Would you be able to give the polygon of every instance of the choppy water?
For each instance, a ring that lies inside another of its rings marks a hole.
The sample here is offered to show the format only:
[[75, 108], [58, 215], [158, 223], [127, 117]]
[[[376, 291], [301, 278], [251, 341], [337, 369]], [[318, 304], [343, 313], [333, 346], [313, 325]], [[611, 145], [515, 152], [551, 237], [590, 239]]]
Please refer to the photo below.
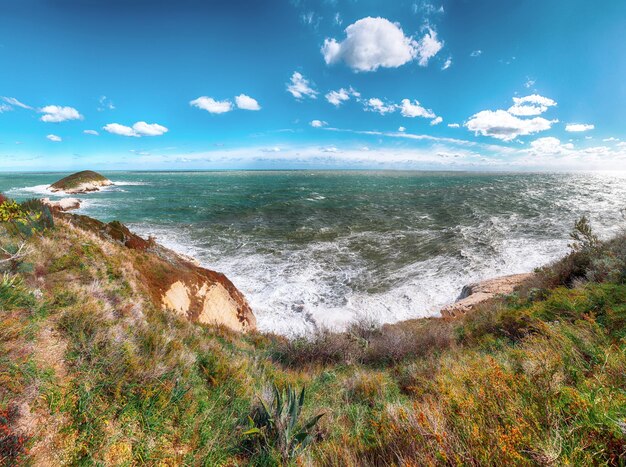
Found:
[[[286, 334], [303, 332], [319, 324], [339, 326], [364, 315], [386, 322], [436, 314], [440, 307], [454, 300], [465, 283], [503, 274], [526, 272], [567, 252], [568, 234], [575, 219], [584, 213], [589, 214], [596, 229], [603, 237], [618, 232], [624, 223], [620, 210], [626, 206], [626, 177], [613, 175], [431, 173], [415, 172], [217, 172], [159, 173], [105, 172], [117, 185], [101, 192], [83, 195], [82, 213], [107, 221], [117, 218], [142, 235], [155, 235], [164, 245], [198, 258], [204, 266], [224, 272], [247, 297], [257, 316], [260, 328]], [[0, 174], [0, 190], [18, 199], [51, 195], [44, 188], [66, 174]]]

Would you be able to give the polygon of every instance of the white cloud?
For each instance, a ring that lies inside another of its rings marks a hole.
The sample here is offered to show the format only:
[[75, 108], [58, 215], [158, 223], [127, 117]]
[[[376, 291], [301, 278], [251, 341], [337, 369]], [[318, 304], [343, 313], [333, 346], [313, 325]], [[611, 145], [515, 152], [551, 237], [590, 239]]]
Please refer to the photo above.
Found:
[[406, 128], [402, 126], [401, 125], [398, 129], [399, 132], [405, 132], [406, 130]]
[[55, 142], [61, 142], [62, 140], [62, 138], [56, 135], [52, 134], [49, 134], [45, 137], [49, 140]]
[[574, 149], [573, 143], [562, 144], [560, 140], [554, 137], [543, 137], [535, 140], [530, 143], [530, 148], [528, 152], [535, 155], [541, 155], [550, 154], [548, 155], [564, 154]]
[[595, 125], [591, 124], [567, 124], [565, 130], [569, 132], [583, 132], [595, 129]]
[[[357, 71], [376, 71], [379, 67], [388, 68], [395, 68], [405, 64], [416, 58], [418, 54], [418, 43], [410, 37], [405, 36], [400, 26], [380, 17], [365, 17], [350, 25], [345, 30], [346, 38], [340, 42], [333, 38], [327, 38], [321, 50], [325, 61], [329, 65], [343, 61], [351, 68]], [[430, 45], [424, 45], [426, 49]]]
[[298, 72], [294, 72], [291, 77], [290, 82], [287, 86], [287, 90], [291, 95], [297, 99], [303, 99], [304, 97], [308, 97], [314, 99], [317, 97], [318, 92], [312, 88], [309, 82], [302, 74]]
[[371, 98], [366, 101], [364, 106], [365, 110], [370, 111], [376, 112], [382, 115], [396, 111], [396, 106], [393, 104], [387, 104], [378, 98]]
[[523, 97], [513, 97], [514, 105], [508, 109], [508, 112], [513, 115], [520, 116], [530, 116], [539, 115], [547, 111], [549, 107], [555, 106], [558, 104], [554, 100], [535, 94]]
[[510, 141], [520, 136], [532, 134], [550, 129], [552, 124], [558, 122], [558, 120], [551, 121], [541, 117], [537, 117], [530, 119], [521, 119], [503, 110], [489, 111], [491, 110], [484, 110], [474, 115], [463, 125], [478, 135], [489, 136], [505, 141]]
[[439, 116], [432, 120], [431, 119], [430, 125], [436, 125], [440, 124], [443, 120], [443, 118]]
[[1, 113], [13, 110], [14, 109], [10, 106], [6, 104], [2, 103], [0, 103], [0, 113]]
[[101, 112], [107, 110], [113, 110], [115, 109], [115, 105], [113, 103], [110, 99], [103, 95], [98, 99], [99, 105], [97, 109], [97, 110]]
[[310, 122], [310, 126], [314, 128], [320, 128], [327, 125], [327, 122], [319, 120], [313, 120]]
[[49, 105], [40, 109], [40, 112], [44, 114], [41, 118], [41, 121], [51, 123], [56, 123], [71, 120], [82, 120], [83, 116], [74, 108], [66, 106]]
[[360, 97], [360, 93], [356, 91], [351, 87], [347, 88], [349, 89], [341, 88], [336, 91], [331, 91], [324, 96], [328, 102], [338, 107], [344, 102], [348, 101], [352, 97]]
[[202, 96], [198, 98], [190, 101], [190, 105], [214, 114], [220, 114], [228, 112], [233, 110], [233, 104], [228, 100], [218, 101], [210, 97]]
[[439, 41], [437, 37], [437, 33], [433, 29], [429, 29], [429, 30], [418, 43], [417, 46], [418, 64], [421, 66], [427, 66], [429, 60], [437, 54], [443, 47], [443, 42]]
[[111, 123], [104, 126], [103, 129], [108, 132], [113, 134], [130, 137], [153, 136], [159, 136], [169, 131], [168, 128], [158, 124], [151, 124], [141, 121], [136, 123], [131, 127], [115, 123]]
[[473, 51], [470, 54], [471, 57], [477, 57], [481, 55], [482, 55], [482, 50], [478, 49]]
[[18, 107], [26, 109], [32, 109], [32, 107], [25, 104], [21, 102], [17, 99], [13, 97], [2, 96], [2, 100], [3, 100], [9, 105]]
[[528, 80], [524, 83], [524, 87], [528, 89], [532, 87], [536, 82], [536, 80], [529, 78], [526, 79]]
[[601, 141], [606, 142], [612, 142], [621, 141], [617, 138], [613, 137], [608, 137], [610, 138], [605, 138]]
[[130, 127], [116, 123], [109, 123], [103, 127], [104, 130], [110, 133], [123, 136], [134, 137], [139, 137], [139, 135], [134, 131], [132, 127]]
[[334, 146], [330, 146], [328, 147], [324, 147], [319, 149], [323, 152], [330, 153], [335, 153], [339, 152], [338, 148]]
[[168, 128], [161, 125], [155, 123], [149, 124], [143, 121], [138, 121], [133, 126], [133, 130], [137, 133], [142, 136], [158, 136], [162, 135], [167, 132], [168, 132]]
[[235, 97], [235, 102], [238, 108], [245, 110], [257, 111], [261, 109], [261, 108], [257, 101], [253, 98], [244, 94], [240, 94], [240, 95]]
[[460, 125], [457, 123], [451, 123], [447, 125], [448, 127], [453, 128], [460, 128]]
[[99, 133], [98, 132], [94, 130], [88, 129], [83, 131], [84, 134], [93, 135], [99, 135]]
[[412, 102], [408, 99], [402, 99], [400, 107], [402, 116], [412, 118], [416, 117], [431, 118], [436, 118], [436, 116], [432, 110], [424, 108], [420, 105], [419, 101], [415, 100]]
[[445, 70], [449, 68], [452, 64], [452, 58], [450, 57], [448, 57], [446, 61], [444, 63], [442, 67], [442, 70]]

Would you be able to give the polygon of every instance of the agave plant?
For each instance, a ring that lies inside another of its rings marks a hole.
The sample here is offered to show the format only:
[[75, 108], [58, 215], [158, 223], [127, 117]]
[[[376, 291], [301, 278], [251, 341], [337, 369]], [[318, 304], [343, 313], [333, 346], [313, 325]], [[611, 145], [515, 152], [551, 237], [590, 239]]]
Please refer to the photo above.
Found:
[[305, 390], [304, 386], [298, 396], [296, 390], [289, 386], [282, 392], [274, 383], [273, 388], [273, 399], [269, 405], [260, 397], [260, 405], [253, 416], [249, 417], [249, 429], [244, 432], [245, 436], [256, 438], [263, 449], [272, 448], [278, 450], [284, 462], [297, 457], [309, 446], [314, 439], [315, 426], [324, 414], [322, 413], [312, 417], [303, 423], [298, 423], [305, 398]]

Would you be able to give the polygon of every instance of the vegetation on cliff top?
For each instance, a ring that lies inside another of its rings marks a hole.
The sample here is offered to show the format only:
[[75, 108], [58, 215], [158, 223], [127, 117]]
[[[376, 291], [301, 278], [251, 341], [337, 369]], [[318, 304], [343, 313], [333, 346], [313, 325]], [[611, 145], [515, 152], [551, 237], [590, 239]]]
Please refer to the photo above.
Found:
[[90, 183], [104, 184], [111, 184], [110, 180], [98, 173], [90, 170], [87, 170], [78, 172], [65, 177], [50, 185], [50, 189], [65, 191], [78, 188], [82, 185]]
[[[27, 255], [4, 263], [0, 289], [0, 458], [5, 465], [17, 462], [123, 465], [133, 464], [248, 465], [312, 464], [317, 465], [625, 465], [626, 455], [626, 235], [600, 244], [581, 234], [571, 255], [543, 270], [518, 293], [487, 303], [461, 320], [416, 320], [380, 328], [362, 323], [341, 334], [320, 331], [313, 339], [288, 341], [282, 337], [257, 333], [242, 336], [221, 328], [196, 325], [155, 307], [138, 285], [134, 269], [122, 247], [57, 218], [55, 226], [43, 228], [27, 238]], [[273, 388], [307, 388], [307, 397], [297, 406], [300, 420], [320, 419], [308, 435], [308, 449], [291, 450], [276, 442], [260, 443], [246, 434], [251, 420], [258, 420], [261, 398], [272, 413]], [[6, 252], [15, 251], [23, 240], [4, 224], [0, 228], [0, 244]]]

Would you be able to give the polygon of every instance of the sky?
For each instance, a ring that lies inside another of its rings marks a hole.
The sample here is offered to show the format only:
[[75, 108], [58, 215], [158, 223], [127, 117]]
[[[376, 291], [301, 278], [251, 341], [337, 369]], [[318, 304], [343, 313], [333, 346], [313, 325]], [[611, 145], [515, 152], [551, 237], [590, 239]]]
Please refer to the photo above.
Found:
[[337, 0], [207, 1], [173, 0], [0, 0], [0, 171], [266, 169], [570, 170], [626, 170], [626, 3], [622, 0]]

